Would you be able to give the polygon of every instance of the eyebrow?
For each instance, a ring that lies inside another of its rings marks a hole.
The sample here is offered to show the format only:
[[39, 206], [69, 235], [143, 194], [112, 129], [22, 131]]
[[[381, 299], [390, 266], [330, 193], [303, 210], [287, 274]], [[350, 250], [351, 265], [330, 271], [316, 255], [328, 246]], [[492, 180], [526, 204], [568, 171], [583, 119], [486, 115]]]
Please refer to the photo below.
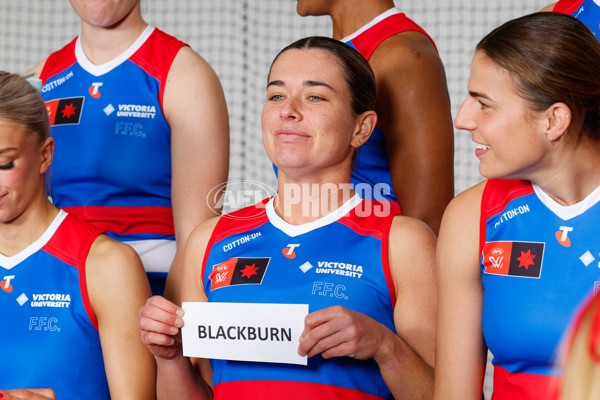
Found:
[[470, 91], [469, 90], [469, 94], [471, 97], [475, 97], [482, 98], [493, 102], [495, 101], [486, 95], [478, 92]]
[[[308, 80], [303, 82], [303, 86], [308, 87], [316, 87], [321, 86], [326, 87], [335, 92], [335, 89], [326, 83], [324, 82], [318, 81]], [[271, 86], [283, 86], [285, 85], [284, 81], [280, 80], [274, 80], [276, 81], [272, 81], [267, 84], [267, 89]]]
[[0, 155], [11, 151], [17, 151], [18, 149], [19, 148], [9, 147], [7, 148], [0, 149]]

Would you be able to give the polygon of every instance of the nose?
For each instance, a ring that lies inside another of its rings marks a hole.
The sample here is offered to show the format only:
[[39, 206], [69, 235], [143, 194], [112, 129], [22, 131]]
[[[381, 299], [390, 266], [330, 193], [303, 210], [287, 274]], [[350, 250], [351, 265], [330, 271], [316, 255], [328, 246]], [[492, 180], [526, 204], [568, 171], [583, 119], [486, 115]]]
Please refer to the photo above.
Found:
[[280, 115], [283, 120], [293, 119], [297, 120], [301, 119], [301, 114], [299, 105], [294, 98], [290, 97], [283, 103], [280, 109]]
[[469, 96], [463, 101], [460, 107], [458, 112], [455, 118], [454, 123], [456, 129], [461, 130], [471, 131], [475, 129], [476, 125], [473, 116], [473, 111], [475, 106], [474, 99]]

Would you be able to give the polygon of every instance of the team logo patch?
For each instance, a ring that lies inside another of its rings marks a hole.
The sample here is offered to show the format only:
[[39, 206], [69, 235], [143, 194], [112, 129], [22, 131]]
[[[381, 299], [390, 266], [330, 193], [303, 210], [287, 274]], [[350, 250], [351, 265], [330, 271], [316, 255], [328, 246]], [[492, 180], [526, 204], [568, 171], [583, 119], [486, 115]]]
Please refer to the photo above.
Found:
[[566, 247], [570, 247], [571, 245], [571, 241], [569, 237], [568, 236], [569, 232], [573, 232], [573, 228], [571, 227], [564, 226], [560, 226], [559, 230], [555, 233], [555, 236], [557, 240], [562, 246]]
[[224, 262], [213, 266], [213, 269], [209, 277], [211, 281], [211, 291], [219, 288], [233, 285], [254, 284], [261, 284], [268, 265], [271, 258], [231, 258]]
[[296, 256], [296, 252], [294, 251], [298, 246], [299, 248], [300, 244], [288, 244], [282, 251], [282, 253], [285, 257], [289, 259], [294, 259]]
[[75, 97], [73, 98], [57, 99], [49, 101], [45, 103], [48, 111], [51, 126], [71, 124], [79, 124], [83, 105], [84, 97]]
[[94, 98], [96, 99], [100, 98], [101, 94], [99, 90], [99, 86], [100, 87], [104, 84], [101, 82], [94, 82], [88, 89], [89, 94]]
[[8, 276], [4, 276], [2, 281], [0, 281], [0, 288], [4, 291], [8, 293], [10, 293], [13, 291], [13, 287], [11, 284], [11, 280], [15, 278], [15, 275], [12, 275]]
[[536, 242], [486, 242], [483, 251], [483, 261], [485, 268], [484, 273], [491, 274], [513, 276], [536, 278], [540, 277], [542, 268], [544, 248], [545, 244]]

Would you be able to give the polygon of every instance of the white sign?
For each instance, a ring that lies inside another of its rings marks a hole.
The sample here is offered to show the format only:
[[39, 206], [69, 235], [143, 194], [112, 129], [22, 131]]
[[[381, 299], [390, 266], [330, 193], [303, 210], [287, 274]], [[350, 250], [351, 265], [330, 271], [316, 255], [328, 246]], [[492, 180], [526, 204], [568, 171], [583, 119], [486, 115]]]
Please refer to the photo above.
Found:
[[181, 305], [184, 310], [182, 338], [184, 356], [203, 358], [263, 362], [274, 362], [307, 365], [307, 356], [301, 357], [297, 352], [300, 337], [304, 328], [304, 320], [308, 312], [308, 304], [217, 303], [213, 302], [185, 302]]

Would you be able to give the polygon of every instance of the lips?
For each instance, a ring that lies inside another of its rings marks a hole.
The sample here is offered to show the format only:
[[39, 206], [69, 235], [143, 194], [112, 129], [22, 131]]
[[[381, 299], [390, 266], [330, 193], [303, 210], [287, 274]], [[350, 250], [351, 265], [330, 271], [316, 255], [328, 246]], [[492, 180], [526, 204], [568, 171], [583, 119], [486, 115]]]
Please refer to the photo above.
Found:
[[310, 138], [311, 136], [303, 132], [295, 130], [280, 130], [275, 132], [276, 139], [287, 142], [293, 142], [304, 141]]

